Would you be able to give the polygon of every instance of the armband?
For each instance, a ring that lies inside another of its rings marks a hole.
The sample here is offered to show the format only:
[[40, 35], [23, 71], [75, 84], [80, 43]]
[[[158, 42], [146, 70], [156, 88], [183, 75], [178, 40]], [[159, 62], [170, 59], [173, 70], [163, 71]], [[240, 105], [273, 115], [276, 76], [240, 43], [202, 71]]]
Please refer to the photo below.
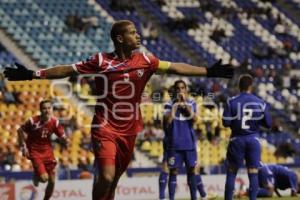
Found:
[[171, 62], [165, 61], [159, 61], [158, 68], [157, 72], [161, 74], [166, 73], [168, 70], [171, 64]]

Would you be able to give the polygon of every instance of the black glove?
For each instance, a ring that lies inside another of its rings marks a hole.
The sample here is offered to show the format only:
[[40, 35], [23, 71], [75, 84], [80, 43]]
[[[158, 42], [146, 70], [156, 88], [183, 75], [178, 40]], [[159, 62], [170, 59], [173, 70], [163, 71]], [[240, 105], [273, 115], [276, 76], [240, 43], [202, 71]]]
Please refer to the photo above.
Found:
[[222, 60], [221, 58], [220, 60], [211, 66], [212, 67], [207, 68], [207, 77], [214, 77], [229, 78], [229, 79], [233, 77], [234, 73], [234, 68], [229, 64], [221, 64]]
[[30, 70], [29, 70], [24, 66], [22, 64], [16, 63], [15, 64], [17, 68], [6, 67], [4, 71], [4, 76], [10, 81], [16, 81], [31, 80], [33, 79], [33, 75], [34, 71]]

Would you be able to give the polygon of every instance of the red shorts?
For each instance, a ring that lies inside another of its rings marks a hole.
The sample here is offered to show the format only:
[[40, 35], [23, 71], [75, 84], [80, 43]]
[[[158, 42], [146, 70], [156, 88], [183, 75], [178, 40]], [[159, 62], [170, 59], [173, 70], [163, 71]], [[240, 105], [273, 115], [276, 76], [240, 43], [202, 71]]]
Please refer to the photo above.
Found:
[[54, 176], [55, 174], [55, 168], [57, 163], [54, 159], [52, 160], [42, 160], [38, 158], [31, 158], [32, 166], [33, 164], [34, 171], [37, 176], [41, 176], [41, 175], [46, 173], [50, 176]]
[[95, 157], [95, 163], [98, 167], [100, 171], [102, 165], [103, 166], [107, 166], [112, 165], [116, 166], [116, 173], [122, 174], [127, 168], [127, 167], [132, 159], [135, 143], [136, 135], [123, 136], [114, 134], [105, 134], [107, 135], [102, 134], [101, 136], [96, 138], [92, 136], [93, 149]]

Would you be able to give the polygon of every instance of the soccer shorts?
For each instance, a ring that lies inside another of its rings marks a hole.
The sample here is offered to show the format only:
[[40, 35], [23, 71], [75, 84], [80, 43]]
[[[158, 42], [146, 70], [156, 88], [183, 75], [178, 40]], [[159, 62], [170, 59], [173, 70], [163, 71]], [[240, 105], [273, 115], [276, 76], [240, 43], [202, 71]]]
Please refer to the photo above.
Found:
[[169, 150], [168, 153], [168, 165], [170, 169], [175, 168], [180, 168], [184, 165], [182, 164], [185, 163], [185, 166], [189, 168], [190, 167], [195, 167], [197, 163], [197, 154], [196, 149], [192, 150]]
[[54, 176], [55, 174], [55, 168], [57, 163], [55, 159], [49, 160], [44, 160], [37, 158], [31, 158], [31, 161], [34, 169], [34, 173], [38, 176], [40, 177], [41, 175], [46, 173], [47, 174], [50, 176]]
[[114, 165], [116, 168], [116, 175], [121, 175], [127, 168], [131, 160], [132, 160], [135, 143], [136, 135], [121, 136], [114, 134], [102, 134], [99, 138], [99, 135], [97, 138], [92, 136], [92, 140], [93, 150], [95, 157], [95, 165], [98, 169], [97, 170], [101, 171], [101, 167], [104, 166]]
[[261, 148], [260, 143], [258, 137], [251, 135], [247, 135], [249, 136], [239, 136], [231, 138], [228, 146], [227, 153], [227, 161], [230, 166], [233, 166], [238, 169], [239, 168], [243, 165], [244, 159], [246, 162], [246, 166], [249, 168], [254, 167], [252, 168], [257, 168], [260, 166], [261, 154]]

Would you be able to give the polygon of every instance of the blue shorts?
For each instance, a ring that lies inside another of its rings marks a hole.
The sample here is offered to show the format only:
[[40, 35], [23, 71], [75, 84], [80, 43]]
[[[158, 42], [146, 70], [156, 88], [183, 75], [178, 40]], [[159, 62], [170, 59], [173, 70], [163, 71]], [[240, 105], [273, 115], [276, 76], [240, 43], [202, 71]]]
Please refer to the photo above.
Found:
[[185, 164], [185, 166], [189, 168], [190, 167], [195, 167], [197, 163], [197, 154], [196, 149], [192, 150], [169, 150], [168, 153], [168, 165], [170, 169], [175, 168], [181, 168], [183, 164], [184, 162]]
[[258, 137], [251, 135], [248, 136], [237, 136], [230, 139], [227, 150], [227, 161], [229, 165], [234, 167], [238, 169], [239, 168], [244, 165], [243, 164], [244, 160], [246, 161], [246, 165], [249, 169], [249, 167], [257, 168], [260, 166], [261, 154], [261, 146]]

